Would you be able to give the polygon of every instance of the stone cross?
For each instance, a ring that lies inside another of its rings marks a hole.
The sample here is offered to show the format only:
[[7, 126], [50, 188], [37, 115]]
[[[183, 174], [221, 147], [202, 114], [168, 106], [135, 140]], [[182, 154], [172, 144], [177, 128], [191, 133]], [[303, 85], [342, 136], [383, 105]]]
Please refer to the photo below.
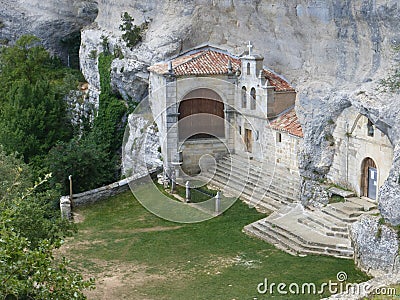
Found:
[[221, 193], [222, 192], [218, 191], [216, 196], [215, 197], [215, 211], [218, 215], [220, 212], [220, 207], [221, 197]]
[[253, 47], [253, 46], [249, 40], [249, 42], [247, 46], [249, 48], [248, 53], [249, 57], [251, 54], [251, 50]]
[[190, 183], [188, 180], [185, 185], [186, 189], [186, 197], [185, 202], [190, 202], [191, 197], [190, 190]]

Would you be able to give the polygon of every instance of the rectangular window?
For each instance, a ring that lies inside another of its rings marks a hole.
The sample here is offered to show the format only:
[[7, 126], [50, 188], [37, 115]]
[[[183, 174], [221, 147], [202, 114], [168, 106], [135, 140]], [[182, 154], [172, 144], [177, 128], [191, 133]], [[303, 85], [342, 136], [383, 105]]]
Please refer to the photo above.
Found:
[[282, 141], [282, 137], [281, 133], [277, 132], [276, 135], [276, 141], [277, 143], [281, 143]]
[[239, 135], [242, 135], [242, 130], [241, 126], [238, 127], [239, 131]]

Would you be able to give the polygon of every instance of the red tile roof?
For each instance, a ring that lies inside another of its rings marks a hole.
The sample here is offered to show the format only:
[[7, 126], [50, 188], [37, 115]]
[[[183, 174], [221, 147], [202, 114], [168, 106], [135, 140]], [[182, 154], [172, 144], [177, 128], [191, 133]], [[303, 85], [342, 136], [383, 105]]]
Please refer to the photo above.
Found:
[[[215, 49], [215, 48], [206, 47], [204, 48], [198, 49], [179, 56], [171, 60], [174, 75], [178, 76], [201, 75], [223, 75], [228, 73], [228, 61], [231, 60], [233, 72], [241, 68], [241, 60], [235, 56], [231, 55], [224, 51]], [[286, 91], [290, 92], [295, 90], [289, 83], [276, 74], [268, 70], [264, 69], [263, 74], [269, 82], [269, 85], [275, 87], [275, 90], [279, 92]], [[163, 75], [168, 74], [168, 62], [163, 62], [154, 65], [148, 68], [149, 71]]]
[[303, 137], [303, 135], [302, 128], [297, 116], [294, 108], [293, 108], [288, 111], [282, 114], [275, 119], [273, 120], [269, 123], [270, 128], [279, 131], [287, 132], [295, 136], [302, 137]]
[[[234, 72], [241, 67], [241, 63], [239, 59], [228, 54], [210, 49], [202, 50], [197, 52], [179, 57], [172, 60], [172, 67], [176, 76], [195, 75], [222, 75], [228, 73], [228, 61], [231, 61], [233, 70]], [[149, 67], [149, 71], [164, 75], [164, 74], [168, 74], [168, 63], [160, 63]]]
[[274, 86], [276, 91], [294, 91], [294, 88], [286, 81], [277, 75], [272, 72], [268, 70], [264, 69], [263, 72], [263, 74], [268, 81], [269, 81], [269, 85]]

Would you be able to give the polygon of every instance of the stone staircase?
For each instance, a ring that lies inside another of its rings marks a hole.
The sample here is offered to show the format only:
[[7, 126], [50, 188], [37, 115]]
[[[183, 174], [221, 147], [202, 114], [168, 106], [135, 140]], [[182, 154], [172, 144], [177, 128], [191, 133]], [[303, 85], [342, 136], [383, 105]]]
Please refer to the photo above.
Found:
[[352, 258], [354, 253], [349, 237], [348, 226], [355, 221], [363, 214], [374, 214], [378, 212], [376, 205], [365, 198], [359, 198], [349, 194], [345, 197], [345, 202], [332, 203], [321, 209], [312, 210], [304, 207], [299, 203], [300, 187], [300, 177], [298, 173], [268, 161], [260, 162], [247, 157], [234, 154], [227, 156], [217, 162], [217, 166], [201, 174], [201, 179], [205, 181], [210, 185], [222, 190], [223, 194], [241, 198], [245, 202], [261, 211], [272, 213], [267, 217], [244, 227], [243, 231], [248, 234], [262, 239], [291, 254], [303, 256], [310, 254], [335, 256], [341, 258]]
[[267, 217], [244, 227], [244, 232], [250, 235], [260, 238], [293, 255], [305, 255], [309, 254], [326, 255], [342, 258], [353, 258], [354, 251], [349, 238], [348, 225], [357, 220], [364, 213], [373, 214], [378, 212], [376, 205], [365, 199], [352, 197], [343, 202], [329, 204], [324, 208], [320, 210], [310, 210], [304, 207], [300, 204], [291, 204], [273, 213]]
[[223, 194], [238, 197], [251, 206], [255, 207], [260, 211], [275, 211], [287, 205], [299, 200], [300, 182], [300, 177], [298, 173], [291, 171], [286, 167], [276, 166], [272, 163], [255, 161], [250, 158], [235, 154], [227, 156], [218, 161], [216, 168], [208, 170], [200, 177], [210, 185], [222, 190]]

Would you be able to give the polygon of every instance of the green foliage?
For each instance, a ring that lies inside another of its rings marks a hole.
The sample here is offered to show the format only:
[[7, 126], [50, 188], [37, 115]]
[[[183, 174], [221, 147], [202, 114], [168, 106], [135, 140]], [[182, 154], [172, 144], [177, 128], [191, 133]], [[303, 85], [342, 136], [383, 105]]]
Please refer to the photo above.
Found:
[[86, 299], [81, 290], [93, 286], [93, 280], [84, 281], [81, 275], [67, 269], [68, 263], [64, 258], [61, 262], [55, 262], [52, 251], [61, 246], [62, 238], [71, 235], [75, 228], [73, 224], [61, 219], [59, 211], [54, 209], [54, 200], [56, 196], [54, 192], [45, 187], [48, 176], [34, 184], [30, 183], [29, 172], [29, 167], [14, 155], [7, 156], [4, 151], [0, 149], [0, 183], [2, 190], [0, 197], [0, 298], [5, 299]]
[[68, 141], [72, 136], [73, 128], [67, 116], [67, 105], [63, 98], [69, 91], [76, 88], [78, 82], [75, 71], [62, 67], [60, 61], [50, 56], [35, 36], [23, 36], [17, 41], [15, 46], [1, 48], [0, 53], [0, 99], [0, 142], [8, 153], [16, 151], [23, 155], [25, 161], [37, 160], [41, 161], [40, 157], [44, 156], [57, 141]]
[[124, 12], [121, 16], [121, 19], [122, 23], [119, 27], [120, 30], [124, 32], [122, 35], [122, 39], [126, 42], [126, 46], [132, 49], [138, 42], [142, 41], [142, 37], [141, 35], [143, 30], [141, 26], [133, 25], [134, 19], [132, 16], [130, 16], [128, 12]]
[[110, 154], [110, 159], [117, 163], [118, 158], [115, 157], [115, 153], [120, 151], [122, 144], [123, 137], [125, 126], [123, 119], [127, 112], [127, 108], [124, 102], [116, 97], [114, 93], [112, 92], [110, 83], [111, 81], [111, 64], [114, 57], [111, 55], [107, 55], [102, 53], [99, 57], [99, 68], [101, 93], [99, 99], [99, 108], [98, 115], [94, 123], [94, 133], [96, 140], [106, 148]]
[[108, 153], [104, 147], [95, 141], [92, 134], [80, 139], [73, 139], [69, 142], [60, 142], [50, 151], [46, 161], [48, 168], [52, 171], [53, 177], [53, 184], [62, 183], [62, 193], [68, 194], [69, 188], [69, 183], [68, 176], [72, 174], [73, 182], [73, 190], [75, 193], [96, 188], [112, 181], [113, 182], [115, 170], [113, 169], [114, 165], [109, 160]]
[[108, 54], [110, 54], [109, 43], [108, 37], [103, 35], [100, 37], [102, 42], [103, 53]]
[[90, 132], [86, 132], [79, 138], [75, 138], [68, 142], [60, 142], [50, 151], [46, 161], [46, 165], [49, 171], [53, 173], [53, 185], [60, 183], [62, 192], [66, 194], [69, 190], [68, 176], [72, 174], [73, 180], [73, 189], [74, 193], [92, 189], [112, 182], [119, 179], [120, 167], [120, 154], [125, 126], [124, 119], [127, 109], [123, 101], [117, 98], [112, 92], [110, 82], [110, 70], [113, 57], [112, 55], [101, 53], [99, 56], [99, 66], [101, 93], [99, 97], [99, 106], [98, 115], [94, 121], [93, 127]]
[[91, 50], [88, 56], [88, 58], [93, 60], [97, 59], [97, 50]]

